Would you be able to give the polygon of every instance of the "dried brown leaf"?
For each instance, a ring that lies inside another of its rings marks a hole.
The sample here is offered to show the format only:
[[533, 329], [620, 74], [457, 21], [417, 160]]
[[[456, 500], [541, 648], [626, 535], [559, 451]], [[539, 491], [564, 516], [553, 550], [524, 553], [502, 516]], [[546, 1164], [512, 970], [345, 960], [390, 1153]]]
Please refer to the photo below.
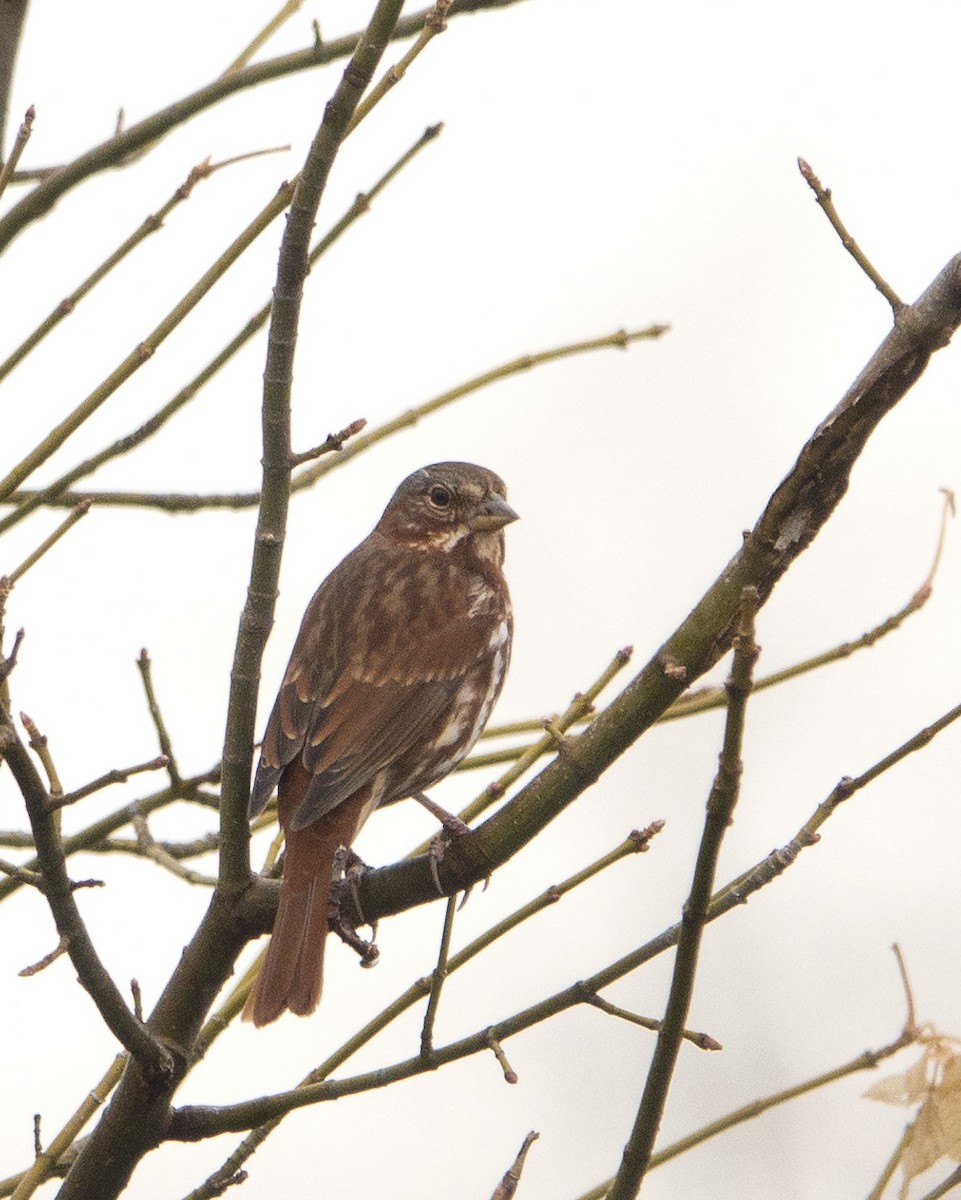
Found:
[[926, 1048], [920, 1059], [904, 1072], [889, 1076], [879, 1080], [864, 1092], [864, 1096], [881, 1102], [903, 1106], [912, 1106], [923, 1102], [929, 1091], [928, 1073], [930, 1058], [930, 1051]]
[[910, 1136], [901, 1159], [903, 1179], [899, 1195], [900, 1200], [907, 1200], [910, 1185], [914, 1178], [930, 1168], [944, 1155], [943, 1138], [936, 1104], [929, 1102], [923, 1105], [912, 1127]]
[[937, 1108], [942, 1134], [943, 1153], [957, 1162], [961, 1162], [961, 1055], [954, 1055], [945, 1063], [941, 1080], [936, 1091]]

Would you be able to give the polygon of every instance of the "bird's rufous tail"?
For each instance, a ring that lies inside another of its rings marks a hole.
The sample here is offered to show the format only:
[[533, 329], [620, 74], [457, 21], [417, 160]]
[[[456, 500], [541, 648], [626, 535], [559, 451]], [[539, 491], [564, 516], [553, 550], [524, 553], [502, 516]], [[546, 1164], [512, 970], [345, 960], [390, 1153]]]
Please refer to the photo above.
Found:
[[289, 830], [288, 821], [300, 804], [310, 778], [299, 762], [287, 769], [279, 787], [280, 818], [287, 831], [282, 885], [278, 909], [266, 957], [243, 1010], [243, 1018], [260, 1027], [277, 1019], [286, 1009], [303, 1016], [313, 1012], [320, 1001], [334, 859], [339, 846], [351, 847], [363, 809], [364, 792], [347, 799], [313, 823], [297, 831]]

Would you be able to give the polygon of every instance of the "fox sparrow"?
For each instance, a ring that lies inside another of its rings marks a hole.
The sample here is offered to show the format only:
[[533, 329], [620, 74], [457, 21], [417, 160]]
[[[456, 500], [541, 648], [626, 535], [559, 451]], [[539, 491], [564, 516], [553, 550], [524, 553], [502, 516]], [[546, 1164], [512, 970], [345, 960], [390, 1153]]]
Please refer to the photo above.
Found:
[[375, 807], [417, 794], [447, 774], [464, 758], [479, 737], [503, 684], [511, 650], [512, 612], [503, 572], [504, 527], [518, 516], [505, 500], [505, 484], [494, 473], [469, 463], [435, 463], [412, 474], [398, 488], [372, 533], [338, 565], [320, 586], [308, 606], [265, 733], [250, 802], [251, 815], [259, 814], [277, 785], [279, 816], [287, 840], [279, 905], [265, 961], [243, 1012], [257, 1027], [275, 1020], [286, 1009], [305, 1016], [316, 1008], [320, 998], [332, 876], [338, 847], [349, 847]]

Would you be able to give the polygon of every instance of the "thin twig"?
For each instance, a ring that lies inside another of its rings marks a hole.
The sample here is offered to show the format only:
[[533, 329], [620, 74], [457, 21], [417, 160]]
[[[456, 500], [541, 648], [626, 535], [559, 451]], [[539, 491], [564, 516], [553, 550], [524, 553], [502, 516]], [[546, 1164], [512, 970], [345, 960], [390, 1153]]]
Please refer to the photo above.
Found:
[[677, 1059], [693, 992], [701, 940], [709, 915], [716, 867], [724, 834], [730, 824], [738, 797], [742, 768], [740, 755], [753, 668], [758, 652], [754, 634], [755, 617], [761, 598], [754, 588], [745, 588], [728, 684], [729, 698], [723, 742], [718, 769], [707, 803], [707, 810], [690, 893], [684, 908], [668, 1002], [643, 1091], [635, 1123], [609, 1194], [609, 1200], [634, 1200], [649, 1165]]
[[[504, 774], [488, 785], [480, 795], [463, 809], [459, 816], [465, 823], [469, 824], [506, 794], [507, 790], [543, 756], [557, 750], [556, 734], [564, 732], [593, 711], [594, 701], [607, 686], [630, 661], [634, 649], [628, 646], [619, 650], [598, 678], [583, 693], [577, 692], [568, 707], [563, 713], [549, 719], [549, 726], [554, 732], [548, 732], [540, 739], [516, 753], [508, 752], [514, 763]], [[408, 857], [416, 857], [428, 852], [430, 843], [426, 841], [413, 850]], [[542, 721], [539, 728], [544, 729], [546, 724]]]
[[510, 1084], [518, 1083], [518, 1077], [510, 1065], [499, 1039], [491, 1027], [484, 1031], [484, 1041], [495, 1057], [503, 1073], [505, 1081]]
[[125, 783], [133, 775], [162, 769], [170, 765], [167, 755], [160, 755], [146, 762], [121, 769], [112, 769], [89, 783], [69, 793], [56, 797], [52, 796], [48, 806], [51, 811], [71, 805], [92, 794], [114, 784]]
[[78, 304], [117, 266], [153, 234], [163, 228], [167, 218], [177, 206], [189, 198], [197, 184], [227, 166], [266, 154], [278, 152], [276, 148], [245, 153], [213, 164], [207, 159], [193, 167], [185, 179], [161, 208], [147, 216], [136, 230], [128, 237], [68, 295], [62, 299], [48, 315], [0, 365], [0, 381], [10, 374], [62, 320], [74, 312]]
[[448, 963], [454, 918], [457, 907], [457, 896], [453, 895], [448, 898], [437, 964], [431, 976], [430, 991], [421, 1036], [421, 1054], [429, 1061], [433, 1046], [433, 1031], [439, 1006], [441, 992], [448, 973]]
[[961, 1186], [961, 1166], [958, 1166], [939, 1184], [919, 1198], [919, 1200], [941, 1200], [955, 1189]]
[[40, 732], [35, 722], [26, 713], [21, 712], [20, 717], [29, 738], [29, 746], [39, 758], [44, 768], [48, 780], [49, 794], [47, 805], [47, 811], [52, 812], [56, 806], [56, 802], [63, 794], [59, 776], [52, 758], [47, 737]]
[[26, 849], [32, 849], [34, 845], [32, 836], [29, 832], [4, 830], [0, 832], [0, 844], [9, 848]]
[[[140, 1063], [146, 1075], [158, 1080], [167, 1076], [172, 1069], [172, 1057], [167, 1047], [157, 1041], [133, 1015], [96, 952], [73, 896], [73, 886], [67, 874], [64, 853], [57, 826], [57, 814], [48, 812], [48, 796], [35, 766], [6, 709], [0, 706], [0, 751], [9, 765], [25, 803], [37, 850], [37, 859], [44, 881], [44, 893], [51, 910], [60, 937], [66, 941], [68, 952], [81, 983], [93, 999], [104, 1021], [118, 1039]], [[7, 886], [17, 886], [17, 881], [10, 880]]]
[[[290, 489], [295, 493], [312, 487], [320, 478], [381, 441], [417, 424], [421, 419], [484, 387], [515, 374], [564, 358], [601, 349], [626, 347], [636, 341], [656, 339], [669, 329], [664, 325], [654, 325], [638, 331], [619, 331], [607, 336], [571, 344], [514, 359], [442, 393], [352, 440], [337, 457], [327, 458], [294, 476]], [[142, 507], [155, 508], [168, 512], [193, 512], [211, 509], [236, 510], [258, 506], [260, 499], [260, 491], [216, 494], [153, 493], [109, 491], [63, 491], [64, 480], [59, 480], [45, 490], [17, 490], [0, 503], [17, 503], [18, 509], [0, 521], [0, 534], [33, 507], [43, 504], [60, 507], [88, 496], [99, 506]]]
[[436, 0], [435, 4], [425, 15], [423, 25], [414, 43], [399, 61], [388, 68], [358, 106], [347, 128], [346, 135], [350, 134], [356, 127], [396, 84], [400, 82], [413, 62], [426, 47], [434, 37], [446, 29], [446, 16], [451, 4], [451, 0]]
[[899, 973], [905, 993], [906, 1009], [905, 1029], [916, 1033], [918, 1028], [914, 998], [904, 959], [899, 945], [896, 943], [891, 947], [897, 962]]
[[[162, 850], [167, 857], [177, 860], [183, 860], [197, 857], [215, 851], [219, 845], [219, 835], [215, 832], [210, 832], [190, 841], [174, 842], [166, 840], [155, 840], [154, 844]], [[107, 837], [102, 839], [96, 847], [96, 851], [102, 853], [114, 852], [142, 856], [142, 850], [138, 840], [132, 839]]]
[[[795, 1085], [749, 1103], [696, 1130], [653, 1154], [649, 1163], [652, 1170], [678, 1157], [691, 1149], [776, 1107], [811, 1093], [856, 1073], [876, 1069], [880, 1063], [898, 1053], [913, 1042], [905, 1030], [894, 1041], [876, 1050], [864, 1051], [846, 1063]], [[613, 1180], [609, 1179], [577, 1198], [577, 1200], [606, 1200]]]
[[25, 147], [30, 138], [36, 113], [34, 106], [30, 105], [26, 111], [23, 122], [19, 128], [9, 157], [0, 167], [0, 198], [13, 177], [17, 165]]
[[89, 512], [92, 502], [88, 499], [77, 503], [68, 517], [29, 555], [7, 576], [8, 582], [11, 587], [54, 545], [81, 519]]
[[303, 0], [287, 0], [281, 8], [256, 35], [225, 70], [222, 75], [227, 76], [235, 74], [247, 65], [251, 59], [256, 53], [290, 17], [300, 10], [303, 4]]
[[[608, 1014], [658, 1033], [663, 1027], [663, 1021], [653, 1018], [649, 1018], [614, 1005], [597, 994], [591, 994], [586, 1002]], [[702, 1050], [715, 1051], [723, 1049], [722, 1044], [707, 1033], [683, 1029], [681, 1036]]]
[[515, 1194], [530, 1147], [539, 1136], [538, 1132], [532, 1131], [527, 1134], [511, 1168], [506, 1172], [492, 1196], [491, 1200], [510, 1200]]
[[[6, 689], [8, 677], [16, 666], [18, 653], [25, 636], [25, 631], [21, 628], [15, 635], [13, 646], [9, 655], [4, 658], [0, 654], [0, 687]], [[2, 698], [4, 703], [9, 702], [5, 693]], [[0, 580], [0, 584], [6, 585], [7, 580]], [[6, 589], [1, 588], [0, 592]]]
[[31, 977], [43, 971], [59, 958], [67, 952], [69, 945], [69, 939], [62, 934], [56, 947], [36, 962], [19, 970], [18, 976], [26, 978]]
[[[187, 404], [195, 398], [200, 391], [268, 321], [272, 306], [269, 300], [192, 380], [137, 429], [120, 438], [74, 467], [43, 489], [19, 491], [10, 498], [18, 503], [18, 509], [0, 521], [0, 533], [41, 505], [62, 506], [67, 489], [79, 480], [93, 473], [112, 459], [127, 454], [156, 433]], [[421, 136], [384, 174], [367, 192], [356, 198], [346, 213], [312, 248], [310, 256], [311, 266], [369, 209], [373, 200], [440, 131], [441, 125], [428, 127]]]
[[182, 782], [174, 753], [170, 736], [157, 700], [152, 678], [152, 665], [147, 649], [143, 647], [137, 660], [137, 666], [140, 673], [150, 716], [155, 728], [162, 757], [166, 760], [165, 764], [173, 787], [178, 788]]
[[299, 466], [306, 462], [315, 460], [327, 454], [337, 451], [342, 451], [347, 440], [357, 434], [366, 426], [367, 422], [365, 418], [360, 418], [351, 422], [337, 434], [329, 434], [323, 443], [306, 451], [291, 454], [290, 461], [291, 467]]
[[896, 1172], [904, 1152], [910, 1140], [914, 1124], [909, 1123], [904, 1129], [900, 1138], [892, 1153], [881, 1169], [879, 1178], [868, 1194], [865, 1200], [881, 1200]]
[[[840, 661], [861, 650], [873, 647], [879, 640], [898, 629], [907, 618], [921, 610], [930, 598], [945, 546], [949, 522], [955, 514], [955, 496], [950, 489], [942, 488], [943, 501], [939, 518], [939, 531], [932, 562], [924, 580], [902, 607], [877, 625], [859, 636], [781, 670], [756, 678], [753, 683], [752, 694], [780, 684], [834, 662]], [[683, 694], [655, 722], [659, 724], [726, 706], [727, 690], [722, 686], [709, 686]], [[542, 721], [530, 720], [489, 725], [481, 735], [482, 740], [539, 732], [543, 727]], [[488, 754], [473, 755], [459, 766], [461, 771], [517, 759], [529, 747], [519, 746]], [[577, 719], [577, 725], [590, 719], [589, 715]]]
[[25, 884], [42, 890], [42, 875], [38, 872], [32, 871], [4, 860], [0, 859], [0, 873], [17, 880]]
[[186, 867], [176, 858], [167, 852], [162, 845], [156, 841], [150, 833], [146, 817], [141, 814], [136, 814], [132, 822], [137, 838], [138, 854], [153, 861], [175, 876], [193, 885], [212, 887], [217, 883], [216, 877], [198, 872]]
[[138, 1020], [143, 1020], [143, 1015], [142, 994], [139, 982], [135, 977], [131, 981], [131, 992], [133, 1003], [134, 1014]]
[[896, 319], [905, 305], [868, 259], [841, 220], [833, 203], [831, 190], [824, 187], [808, 163], [799, 156], [798, 163], [800, 173], [814, 192], [817, 201], [841, 240], [842, 245], [851, 255], [862, 270], [888, 302]]

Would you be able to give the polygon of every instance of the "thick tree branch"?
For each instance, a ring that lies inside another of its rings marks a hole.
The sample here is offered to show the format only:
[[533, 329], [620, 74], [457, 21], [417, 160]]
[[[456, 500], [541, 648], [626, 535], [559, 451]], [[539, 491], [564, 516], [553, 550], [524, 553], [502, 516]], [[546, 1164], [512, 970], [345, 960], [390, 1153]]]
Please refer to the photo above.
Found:
[[303, 289], [309, 266], [310, 239], [319, 206], [333, 162], [399, 18], [403, 0], [380, 0], [369, 26], [331, 99], [307, 156], [292, 199], [281, 247], [272, 307], [264, 378], [262, 491], [247, 600], [241, 618], [231, 676], [222, 770], [220, 887], [235, 894], [249, 884], [249, 830], [247, 810], [261, 659], [273, 621], [290, 493], [291, 462], [290, 407], [294, 357]]
[[[729, 564], [684, 621], [636, 677], [580, 735], [566, 738], [555, 760], [471, 835], [454, 841], [439, 869], [445, 892], [454, 892], [482, 880], [532, 839], [628, 749], [683, 691], [715, 664], [731, 645], [743, 587], [755, 586], [763, 604], [783, 574], [815, 537], [846, 491], [853, 466], [876, 426], [920, 377], [934, 351], [947, 345], [961, 320], [961, 254], [950, 261], [916, 303], [902, 309], [893, 328], [834, 411], [818, 427]], [[438, 898], [425, 858], [370, 872], [361, 882], [358, 893], [363, 912], [370, 921]]]
[[[242, 615], [232, 673], [222, 775], [221, 880], [198, 931], [190, 941], [147, 1023], [152, 1033], [165, 1044], [188, 1048], [194, 1045], [201, 1023], [249, 935], [237, 919], [239, 897], [251, 887], [247, 804], [260, 659], [272, 621], [289, 494], [290, 452], [290, 389], [300, 303], [312, 227], [329, 172], [357, 105], [371, 80], [399, 17], [403, 0], [381, 0], [325, 111], [296, 187], [281, 248], [265, 375], [263, 414], [264, 438], [263, 492], [246, 607]], [[93, 1195], [108, 1200], [121, 1194], [138, 1162], [163, 1139], [169, 1119], [169, 1100], [189, 1067], [186, 1049], [166, 1087], [156, 1088], [132, 1060], [98, 1126], [71, 1168], [60, 1194], [61, 1200], [86, 1200]]]
[[[677, 944], [683, 928], [680, 920], [637, 948], [588, 977], [495, 1024], [441, 1048], [434, 1048], [428, 1061], [420, 1054], [385, 1068], [342, 1079], [326, 1078], [350, 1055], [338, 1055], [310, 1074], [309, 1081], [290, 1091], [226, 1106], [191, 1105], [175, 1110], [166, 1136], [171, 1140], [197, 1141], [228, 1132], [241, 1132], [271, 1123], [298, 1108], [382, 1087], [488, 1049], [490, 1037], [500, 1042], [579, 1004], [593, 1004], [596, 994]], [[818, 843], [818, 831], [841, 804], [961, 718], [961, 704], [925, 728], [857, 777], [845, 777], [786, 845], [768, 855], [749, 870], [713, 894], [707, 907], [706, 922], [713, 922], [738, 907], [795, 863], [801, 851]], [[475, 943], [451, 958], [447, 968], [452, 971], [484, 946]], [[403, 1001], [390, 1009], [395, 1013], [407, 1006]]]

